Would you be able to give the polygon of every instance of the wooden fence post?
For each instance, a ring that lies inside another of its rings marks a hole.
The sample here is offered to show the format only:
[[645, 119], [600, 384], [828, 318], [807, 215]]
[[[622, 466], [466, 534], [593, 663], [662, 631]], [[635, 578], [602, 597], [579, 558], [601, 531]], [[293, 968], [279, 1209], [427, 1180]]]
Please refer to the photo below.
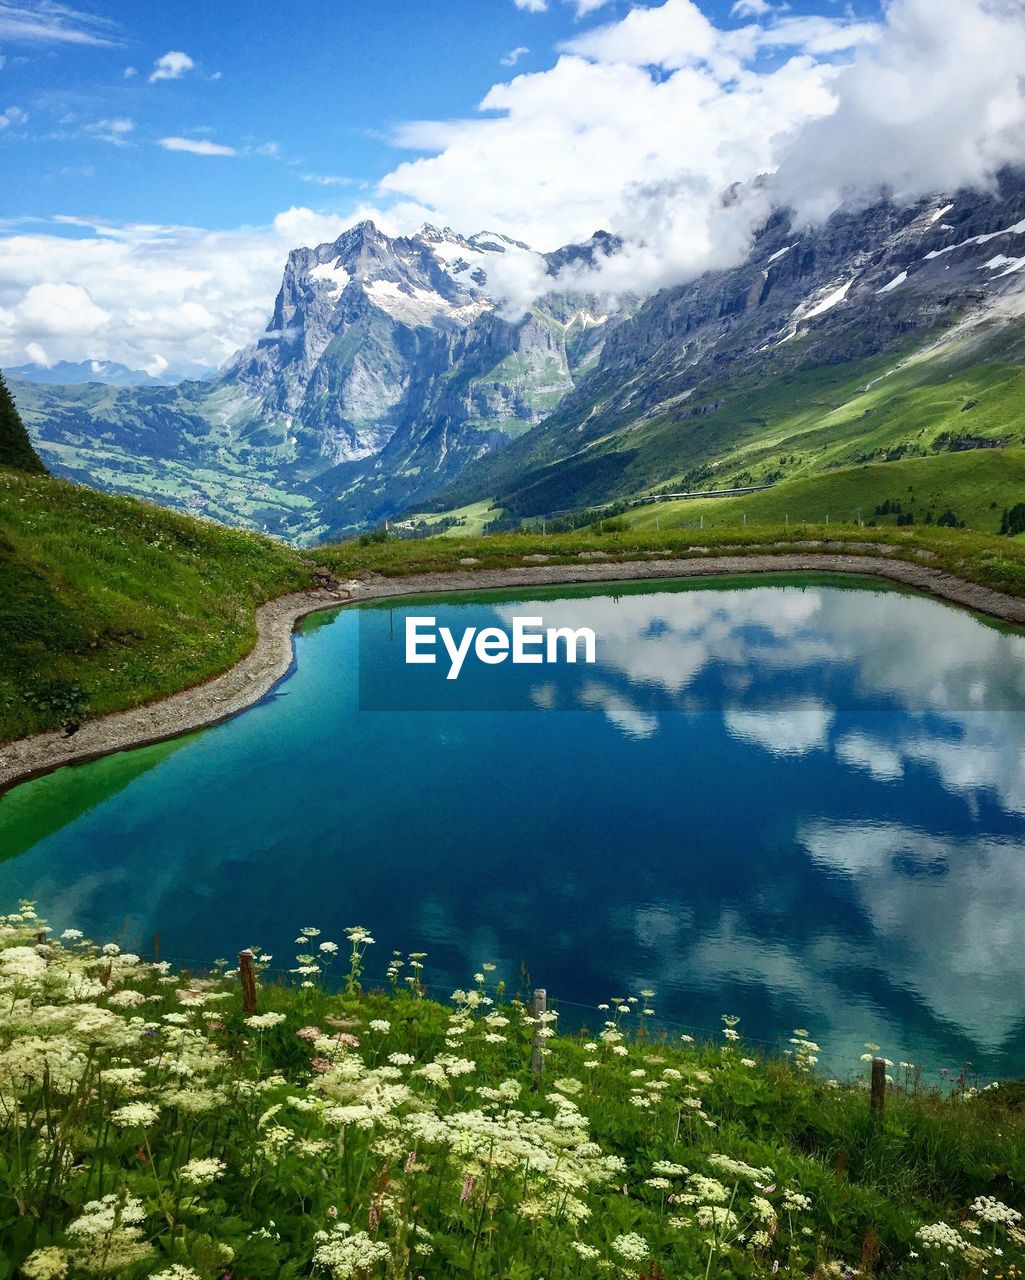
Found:
[[253, 951], [246, 949], [239, 954], [239, 972], [242, 989], [244, 1012], [248, 1015], [257, 1013], [257, 991]]
[[533, 1088], [536, 1090], [540, 1088], [543, 1064], [544, 1048], [544, 1031], [546, 1023], [541, 1020], [541, 1015], [547, 1011], [547, 995], [545, 989], [535, 989], [533, 993], [532, 1007], [533, 1025], [531, 1069], [533, 1080]]
[[886, 1088], [886, 1062], [880, 1058], [872, 1058], [870, 1105], [871, 1109], [881, 1119], [884, 1111]]

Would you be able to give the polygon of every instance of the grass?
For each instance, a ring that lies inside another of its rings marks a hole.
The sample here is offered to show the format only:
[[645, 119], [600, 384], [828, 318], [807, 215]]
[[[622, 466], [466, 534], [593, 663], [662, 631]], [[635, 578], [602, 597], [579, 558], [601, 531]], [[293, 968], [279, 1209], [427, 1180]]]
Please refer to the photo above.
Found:
[[771, 490], [727, 499], [700, 499], [652, 504], [629, 512], [626, 517], [632, 529], [696, 528], [703, 517], [705, 526], [736, 526], [745, 516], [750, 523], [783, 524], [788, 516], [791, 522], [824, 524], [827, 513], [835, 523], [856, 521], [859, 509], [863, 520], [894, 526], [897, 514], [876, 515], [876, 508], [894, 500], [921, 525], [930, 511], [934, 519], [950, 509], [971, 529], [997, 534], [1003, 510], [1025, 500], [1025, 448], [976, 450], [849, 467], [783, 483]]
[[[603, 1274], [652, 1280], [787, 1276], [1005, 1277], [1025, 1266], [1025, 1093], [1016, 1084], [977, 1091], [962, 1079], [948, 1094], [920, 1090], [913, 1067], [894, 1067], [883, 1114], [870, 1110], [861, 1063], [850, 1081], [828, 1081], [815, 1072], [816, 1046], [804, 1028], [793, 1033], [789, 1057], [767, 1057], [746, 1045], [737, 1021], [725, 1014], [720, 1042], [700, 1044], [660, 1028], [651, 992], [615, 997], [579, 1031], [555, 1010], [534, 1016], [527, 992], [514, 993], [488, 963], [449, 1002], [431, 998], [424, 985], [424, 955], [394, 953], [385, 975], [372, 960], [370, 935], [355, 927], [336, 941], [311, 927], [300, 930], [296, 964], [276, 982], [258, 960], [257, 1012], [246, 1011], [235, 971], [180, 973], [109, 944], [95, 948], [71, 930], [52, 942], [30, 905], [0, 920], [0, 967], [6, 998], [0, 1011], [0, 1274], [34, 1280], [78, 1280], [86, 1276], [171, 1280], [287, 1280], [311, 1274], [346, 1280], [411, 1280], [414, 1276], [561, 1280]], [[384, 985], [367, 991], [375, 969]]]
[[261, 602], [311, 582], [310, 566], [295, 552], [263, 537], [184, 517], [137, 501], [102, 494], [49, 477], [0, 469], [0, 741], [160, 698], [221, 672], [243, 656], [255, 642], [254, 611]]

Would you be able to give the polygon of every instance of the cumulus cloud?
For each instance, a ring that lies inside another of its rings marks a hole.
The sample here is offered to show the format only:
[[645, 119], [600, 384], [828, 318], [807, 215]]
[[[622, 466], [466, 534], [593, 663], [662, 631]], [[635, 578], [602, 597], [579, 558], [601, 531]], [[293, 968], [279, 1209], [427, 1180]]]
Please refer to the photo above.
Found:
[[225, 157], [235, 156], [237, 152], [235, 148], [205, 139], [197, 139], [178, 136], [170, 136], [159, 139], [159, 145], [166, 150], [176, 152], [181, 152], [204, 156]]
[[896, 0], [888, 9], [884, 38], [860, 50], [832, 84], [837, 107], [828, 117], [809, 125], [791, 149], [777, 174], [777, 190], [810, 219], [825, 216], [845, 200], [888, 190], [899, 200], [963, 185], [985, 186], [1002, 166], [1025, 160], [1025, 7], [1013, 0]]
[[[1023, 158], [1025, 9], [1017, 0], [890, 0], [879, 23], [826, 14], [796, 15], [757, 0], [743, 0], [733, 9], [742, 26], [719, 27], [691, 0], [667, 0], [657, 7], [634, 7], [619, 20], [583, 30], [568, 42], [553, 68], [494, 86], [480, 104], [482, 117], [444, 122], [418, 121], [398, 130], [395, 141], [421, 154], [399, 165], [382, 183], [382, 192], [431, 206], [439, 220], [467, 227], [494, 226], [548, 250], [604, 227], [625, 236], [626, 252], [604, 265], [600, 279], [582, 282], [611, 291], [651, 290], [736, 261], [749, 249], [751, 237], [772, 203], [794, 203], [803, 219], [822, 219], [848, 199], [890, 190], [901, 197], [985, 182], [1006, 161]], [[509, 309], [521, 311], [542, 279], [526, 261], [507, 265]], [[566, 274], [565, 287], [580, 286], [580, 268]]]
[[153, 70], [148, 78], [150, 83], [162, 81], [179, 79], [195, 67], [195, 62], [190, 56], [182, 51], [175, 51], [171, 50], [164, 54], [155, 61]]
[[[288, 251], [300, 244], [312, 244], [335, 238], [352, 220], [318, 214], [307, 208], [292, 208], [279, 215], [271, 226], [218, 232], [179, 226], [89, 224], [76, 216], [63, 216], [59, 225], [76, 227], [75, 237], [52, 233], [20, 234], [0, 239], [0, 364], [18, 364], [27, 359], [41, 363], [92, 358], [117, 360], [131, 367], [163, 372], [170, 364], [177, 371], [196, 372], [217, 367], [265, 327]], [[42, 347], [47, 360], [37, 359]]]

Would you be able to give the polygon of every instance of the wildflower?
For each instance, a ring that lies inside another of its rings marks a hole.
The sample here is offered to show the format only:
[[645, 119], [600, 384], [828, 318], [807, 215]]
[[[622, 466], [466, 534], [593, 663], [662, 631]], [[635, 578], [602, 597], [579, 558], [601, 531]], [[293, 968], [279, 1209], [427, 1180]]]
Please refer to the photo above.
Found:
[[113, 1111], [110, 1117], [112, 1123], [120, 1127], [128, 1128], [139, 1126], [145, 1127], [154, 1123], [159, 1117], [159, 1108], [150, 1104], [139, 1102], [131, 1102]]
[[333, 1230], [327, 1241], [321, 1244], [314, 1252], [314, 1263], [320, 1268], [329, 1272], [335, 1280], [346, 1280], [369, 1270], [378, 1262], [389, 1257], [390, 1247], [383, 1242], [373, 1240], [367, 1232], [360, 1232], [350, 1235], [348, 1224], [338, 1224]]
[[202, 1280], [198, 1273], [189, 1267], [176, 1263], [149, 1278], [151, 1280]]
[[472, 1191], [473, 1181], [472, 1176], [468, 1174], [465, 1177], [460, 1198], [461, 1203], [464, 1203], [469, 1197]]
[[1022, 1214], [992, 1197], [986, 1196], [979, 1196], [971, 1205], [972, 1212], [983, 1221], [1006, 1226], [1016, 1226], [1022, 1219]]
[[611, 1247], [626, 1263], [643, 1263], [649, 1255], [650, 1251], [647, 1242], [638, 1234], [632, 1232], [618, 1235], [611, 1243]]
[[369, 1028], [374, 1031], [384, 1034], [391, 1030], [391, 1024], [388, 1020], [382, 1019], [374, 1019], [369, 1022]]
[[963, 1253], [970, 1247], [968, 1243], [955, 1229], [944, 1223], [926, 1224], [916, 1232], [916, 1237], [925, 1249], [949, 1253]]
[[[80, 930], [70, 928], [63, 931], [60, 936], [62, 940], [69, 941], [77, 941], [82, 939], [84, 935]], [[36, 1251], [40, 1253], [45, 1251]]]
[[21, 1274], [28, 1280], [63, 1280], [69, 1269], [71, 1260], [67, 1250], [51, 1246], [38, 1249], [28, 1256], [21, 1265]]
[[197, 1158], [188, 1162], [181, 1167], [179, 1174], [182, 1181], [194, 1186], [206, 1185], [222, 1175], [226, 1167], [223, 1162], [215, 1158]]
[[812, 1205], [810, 1198], [806, 1196], [788, 1189], [785, 1189], [782, 1194], [783, 1203], [788, 1210], [807, 1210], [811, 1209]]
[[313, 1043], [322, 1036], [321, 1028], [312, 1025], [308, 1025], [301, 1028], [295, 1033], [297, 1038], [309, 1043]]
[[706, 1204], [701, 1206], [696, 1210], [695, 1217], [699, 1225], [704, 1228], [712, 1228], [721, 1232], [734, 1230], [738, 1225], [738, 1219], [735, 1213], [723, 1205], [710, 1205]]
[[336, 954], [339, 949], [336, 943], [329, 941], [324, 941], [319, 944], [318, 950], [327, 954]]
[[580, 1241], [573, 1241], [570, 1246], [575, 1250], [579, 1257], [586, 1261], [594, 1261], [600, 1258], [600, 1251], [596, 1248]]
[[416, 1059], [411, 1055], [406, 1053], [395, 1052], [388, 1055], [388, 1060], [392, 1065], [400, 1067], [412, 1065]]
[[255, 1029], [263, 1030], [275, 1027], [286, 1021], [285, 1015], [277, 1012], [268, 1012], [263, 1014], [259, 1014], [248, 1016], [245, 1020], [246, 1025]]

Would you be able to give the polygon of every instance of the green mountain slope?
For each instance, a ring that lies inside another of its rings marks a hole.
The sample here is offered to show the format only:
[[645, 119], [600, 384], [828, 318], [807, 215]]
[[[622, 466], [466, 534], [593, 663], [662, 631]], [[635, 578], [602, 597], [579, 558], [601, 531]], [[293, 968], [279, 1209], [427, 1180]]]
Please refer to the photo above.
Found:
[[[518, 446], [514, 445], [493, 461], [488, 486], [493, 502], [511, 517], [526, 518], [669, 490], [694, 491], [771, 483], [779, 485], [853, 466], [914, 457], [929, 465], [959, 452], [992, 446], [1008, 447], [1025, 444], [1025, 328], [1019, 320], [996, 331], [955, 332], [890, 355], [835, 364], [800, 364], [785, 350], [765, 357], [755, 369], [699, 390], [679, 404], [630, 421], [600, 417], [570, 456], [558, 456], [566, 441], [560, 414]], [[465, 483], [448, 492], [453, 508], [481, 495]], [[938, 480], [955, 475], [939, 465], [934, 472]], [[988, 518], [976, 527], [990, 528]]]
[[298, 554], [268, 539], [184, 517], [131, 499], [108, 496], [43, 475], [0, 468], [0, 741], [158, 698], [222, 671], [245, 654], [255, 641], [254, 610], [259, 603], [310, 582], [310, 571]]
[[13, 398], [2, 373], [0, 373], [0, 466], [8, 467], [30, 472], [43, 472], [44, 468], [32, 445]]
[[898, 519], [918, 526], [934, 523], [950, 510], [968, 527], [987, 533], [999, 533], [1003, 511], [1025, 501], [1025, 447], [942, 453], [938, 456], [869, 463], [796, 479], [762, 492], [728, 498], [664, 501], [630, 510], [625, 517], [632, 529], [729, 528], [745, 523], [754, 530], [761, 525], [811, 524], [850, 524], [860, 519], [866, 524], [897, 525]]

